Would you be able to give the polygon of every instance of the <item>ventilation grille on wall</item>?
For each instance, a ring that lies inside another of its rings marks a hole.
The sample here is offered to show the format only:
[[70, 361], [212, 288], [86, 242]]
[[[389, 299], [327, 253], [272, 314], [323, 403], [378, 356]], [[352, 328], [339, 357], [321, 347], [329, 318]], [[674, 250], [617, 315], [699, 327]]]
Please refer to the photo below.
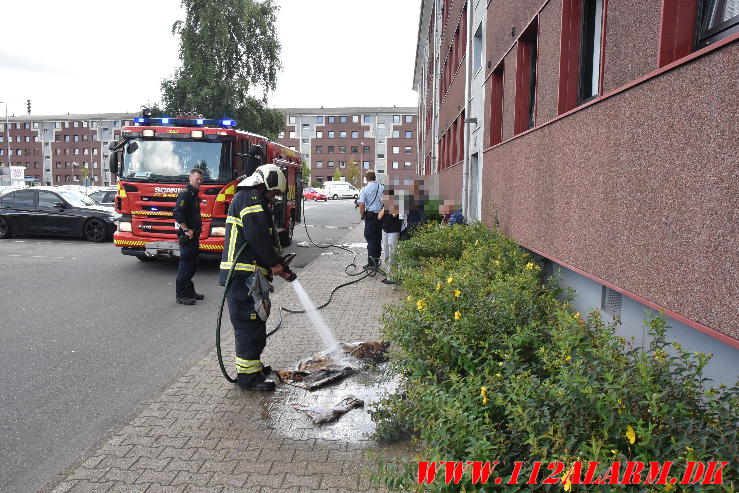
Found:
[[622, 299], [622, 294], [605, 286], [602, 286], [602, 292], [601, 309], [612, 317], [621, 317]]

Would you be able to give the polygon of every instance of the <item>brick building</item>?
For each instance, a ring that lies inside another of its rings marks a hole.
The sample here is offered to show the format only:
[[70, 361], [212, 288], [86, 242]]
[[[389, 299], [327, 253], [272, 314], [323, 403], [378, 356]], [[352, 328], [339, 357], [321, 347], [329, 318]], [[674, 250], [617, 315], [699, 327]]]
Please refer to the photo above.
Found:
[[60, 115], [9, 117], [7, 128], [4, 121], [0, 123], [0, 162], [16, 166], [25, 166], [27, 182], [46, 185], [85, 185], [83, 169], [87, 169], [88, 182], [89, 186], [104, 186], [115, 182], [115, 177], [110, 174], [108, 167], [108, 144], [119, 137], [121, 126], [130, 124], [137, 114], [129, 113], [110, 114]]
[[739, 374], [739, 260], [739, 157], [736, 95], [739, 91], [739, 0], [540, 0], [512, 1], [424, 0], [421, 5], [414, 87], [419, 96], [419, 160], [422, 173], [437, 175], [443, 192], [462, 201], [465, 215], [498, 227], [540, 258], [550, 273], [558, 275], [562, 285], [577, 288], [576, 308], [583, 313], [598, 307], [606, 319], [620, 317], [624, 335], [633, 335], [641, 345], [649, 342], [640, 322], [659, 310], [669, 316], [670, 336], [692, 350], [716, 354], [706, 374], [718, 382], [733, 384]]
[[[353, 181], [355, 185], [360, 186], [364, 169], [373, 169], [384, 184], [403, 184], [416, 174], [417, 158], [416, 109], [405, 107], [347, 107], [343, 108], [281, 108], [286, 116], [286, 126], [278, 141], [282, 144], [300, 152], [311, 167], [311, 185], [318, 185], [334, 179], [337, 169], [344, 181]], [[355, 165], [358, 171], [352, 176], [351, 169]]]

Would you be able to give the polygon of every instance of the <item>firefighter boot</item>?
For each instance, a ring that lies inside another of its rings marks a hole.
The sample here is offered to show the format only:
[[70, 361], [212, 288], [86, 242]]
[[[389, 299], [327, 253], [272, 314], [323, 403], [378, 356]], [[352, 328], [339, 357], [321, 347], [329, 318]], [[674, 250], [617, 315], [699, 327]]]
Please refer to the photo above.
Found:
[[188, 305], [195, 305], [196, 303], [197, 302], [193, 299], [188, 297], [177, 297], [175, 301], [179, 304]]

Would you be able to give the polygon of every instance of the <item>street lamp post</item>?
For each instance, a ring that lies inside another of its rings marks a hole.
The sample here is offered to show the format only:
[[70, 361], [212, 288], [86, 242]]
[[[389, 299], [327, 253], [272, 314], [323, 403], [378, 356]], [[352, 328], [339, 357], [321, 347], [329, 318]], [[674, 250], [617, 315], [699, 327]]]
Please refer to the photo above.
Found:
[[8, 168], [11, 165], [10, 160], [10, 149], [9, 134], [8, 111], [8, 103], [0, 101], [0, 103], [5, 103], [5, 121], [6, 139], [5, 137], [6, 143], [6, 153]]

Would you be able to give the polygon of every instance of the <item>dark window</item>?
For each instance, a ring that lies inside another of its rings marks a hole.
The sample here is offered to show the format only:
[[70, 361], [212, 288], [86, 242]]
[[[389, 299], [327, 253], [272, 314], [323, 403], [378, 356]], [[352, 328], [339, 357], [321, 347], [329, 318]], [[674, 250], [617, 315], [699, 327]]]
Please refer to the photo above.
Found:
[[358, 146], [351, 146], [351, 153], [355, 153], [359, 152], [358, 150]]
[[323, 146], [316, 146], [316, 148], [315, 152], [318, 153], [322, 153], [323, 151]]
[[370, 151], [370, 147], [368, 146], [363, 146], [363, 151], [361, 152], [365, 153], [369, 153]]
[[698, 47], [703, 47], [739, 32], [739, 0], [703, 0], [700, 7], [698, 31]]
[[584, 0], [582, 8], [582, 38], [580, 60], [579, 101], [584, 102], [598, 95], [599, 91], [601, 48], [603, 0]]
[[34, 207], [34, 191], [25, 190], [23, 191], [18, 191], [14, 192], [13, 206], [26, 208], [27, 207]]
[[491, 78], [491, 87], [490, 126], [490, 146], [498, 144], [502, 141], [503, 100], [503, 90], [504, 64], [502, 61], [494, 71]]
[[334, 146], [328, 146], [327, 151], [329, 153], [333, 153], [334, 151]]
[[514, 130], [516, 134], [523, 132], [535, 125], [536, 92], [537, 58], [537, 20], [535, 19], [518, 40], [516, 74], [516, 98]]
[[57, 203], [62, 202], [61, 198], [57, 195], [53, 193], [44, 191], [39, 191], [39, 207], [53, 207]]

